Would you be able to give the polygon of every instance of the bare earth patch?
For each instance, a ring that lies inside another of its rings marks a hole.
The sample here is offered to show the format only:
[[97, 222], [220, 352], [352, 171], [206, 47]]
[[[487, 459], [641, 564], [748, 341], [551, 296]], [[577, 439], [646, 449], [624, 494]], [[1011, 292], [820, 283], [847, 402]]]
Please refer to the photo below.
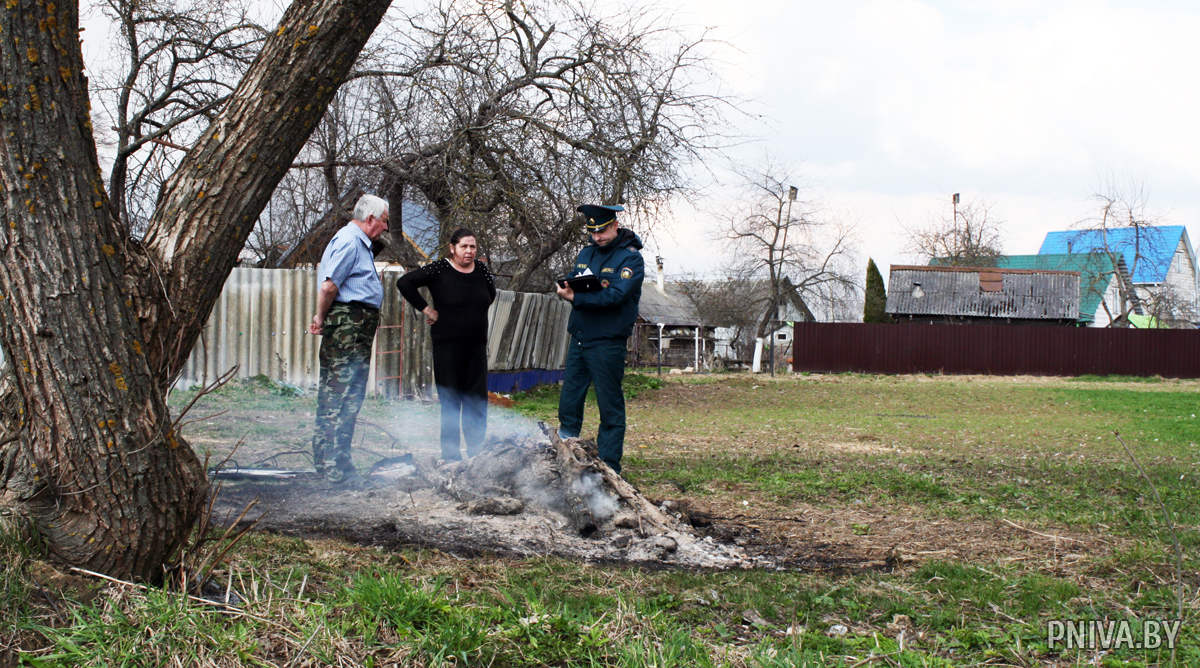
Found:
[[820, 546], [826, 553], [856, 555], [861, 559], [889, 562], [898, 567], [933, 560], [958, 561], [977, 564], [1026, 562], [1040, 566], [1051, 562], [1069, 572], [1074, 565], [1108, 555], [1119, 543], [1112, 537], [1101, 538], [1088, 534], [989, 520], [930, 519], [918, 509], [899, 507], [882, 510], [847, 507], [821, 508], [805, 505], [788, 515], [756, 516], [741, 514], [735, 505], [724, 509], [712, 508], [712, 513], [735, 526], [756, 532], [756, 543], [765, 546]]
[[[596, 532], [582, 536], [577, 517], [510, 492], [482, 493], [480, 499], [522, 498], [521, 509], [508, 514], [480, 512], [462, 492], [450, 493], [436, 480], [457, 471], [430, 463], [423, 475], [380, 481], [367, 489], [347, 489], [324, 481], [228, 482], [218, 497], [217, 509], [232, 520], [251, 499], [259, 498], [260, 529], [305, 537], [341, 537], [360, 544], [428, 547], [461, 556], [490, 554], [520, 558], [551, 555], [586, 561], [642, 563], [673, 567], [794, 569], [843, 571], [904, 569], [930, 559], [985, 564], [1010, 563], [1066, 573], [1079, 572], [1129, 541], [1035, 525], [1024, 527], [998, 519], [946, 519], [921, 506], [817, 505], [801, 502], [772, 507], [738, 484], [736, 490], [709, 488], [701, 501], [670, 485], [653, 485], [650, 503], [677, 521], [670, 530], [600, 522]], [[822, 400], [819, 394], [783, 400], [775, 398], [781, 387], [806, 387], [855, 382], [882, 393], [899, 383], [995, 383], [998, 379], [985, 376], [961, 378], [915, 377], [862, 380], [833, 375], [773, 381], [730, 379], [695, 385], [672, 383], [631, 403], [628, 451], [651, 456], [703, 456], [717, 451], [731, 457], [747, 453], [800, 452], [859, 458], [927, 456], [926, 440], [908, 435], [891, 422], [911, 421], [928, 430], [929, 407], [895, 402], [864, 406], [867, 415], [893, 419], [879, 427], [854, 427], [840, 421], [829, 428], [813, 428], [805, 402]], [[396, 454], [387, 443], [409, 433], [401, 447], [423, 462], [433, 453], [434, 429], [414, 431], [412, 425], [425, 425], [418, 411], [431, 408], [405, 407], [367, 431], [367, 447], [355, 453]], [[496, 410], [499, 444], [528, 439], [527, 420]], [[778, 401], [788, 408], [767, 417], [730, 421], [722, 406], [745, 404], [768, 409]], [[1031, 377], [1005, 380], [1016, 384], [1054, 384], [1062, 380]], [[307, 434], [307, 413], [283, 422], [303, 425], [296, 431]], [[673, 531], [674, 549], [654, 541]], [[238, 458], [252, 462], [263, 453], [242, 452]], [[676, 431], [674, 415], [686, 418]], [[268, 441], [255, 449], [265, 451], [273, 445]], [[979, 454], [977, 445], [963, 450]]]
[[[623, 562], [658, 566], [710, 569], [751, 568], [849, 572], [869, 569], [892, 570], [931, 560], [951, 560], [979, 564], [1025, 562], [1043, 568], [1049, 563], [1064, 574], [1112, 550], [1113, 542], [1088, 535], [1023, 527], [1019, 524], [993, 520], [967, 521], [927, 518], [916, 508], [818, 508], [807, 504], [778, 515], [749, 515], [733, 502], [698, 503], [688, 499], [647, 499], [635, 490], [631, 501], [592, 475], [602, 464], [588, 460], [580, 471], [563, 471], [548, 443], [508, 443], [496, 445], [484, 455], [460, 464], [419, 460], [411, 473], [399, 477], [371, 476], [365, 488], [351, 489], [322, 480], [244, 481], [224, 483], [215, 503], [215, 516], [231, 522], [250, 501], [259, 502], [249, 517], [258, 519], [258, 529], [305, 537], [340, 537], [363, 545], [427, 547], [463, 557], [491, 554], [519, 558], [550, 555], [592, 562]], [[594, 487], [581, 493], [578, 480], [590, 480]]]
[[912, 448], [894, 447], [870, 437], [865, 436], [860, 440], [853, 442], [833, 442], [821, 444], [814, 447], [823, 448], [836, 453], [863, 454], [869, 455], [878, 454], [910, 454], [915, 452]]
[[433, 548], [459, 555], [495, 554], [518, 557], [551, 555], [596, 562], [622, 562], [702, 569], [758, 568], [820, 570], [891, 569], [897, 562], [894, 556], [866, 552], [823, 540], [802, 540], [766, 533], [754, 524], [717, 518], [684, 500], [651, 501], [601, 463], [589, 441], [551, 439], [496, 442], [484, 453], [465, 462], [437, 462], [429, 458], [414, 459], [411, 472], [395, 477], [373, 474], [358, 488], [299, 477], [282, 481], [239, 481], [225, 484], [217, 496], [213, 516], [232, 522], [249, 503], [257, 502], [246, 521], [257, 520], [259, 529], [306, 537], [339, 536], [363, 544]]

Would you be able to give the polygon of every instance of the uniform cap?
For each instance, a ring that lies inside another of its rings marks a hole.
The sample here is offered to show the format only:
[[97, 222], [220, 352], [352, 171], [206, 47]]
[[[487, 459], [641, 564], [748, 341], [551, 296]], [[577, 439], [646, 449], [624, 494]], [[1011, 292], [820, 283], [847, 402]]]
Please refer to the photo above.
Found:
[[596, 231], [602, 229], [615, 220], [617, 212], [623, 212], [624, 208], [619, 205], [596, 205], [587, 204], [578, 206], [577, 211], [583, 214], [585, 218], [585, 227], [591, 231]]

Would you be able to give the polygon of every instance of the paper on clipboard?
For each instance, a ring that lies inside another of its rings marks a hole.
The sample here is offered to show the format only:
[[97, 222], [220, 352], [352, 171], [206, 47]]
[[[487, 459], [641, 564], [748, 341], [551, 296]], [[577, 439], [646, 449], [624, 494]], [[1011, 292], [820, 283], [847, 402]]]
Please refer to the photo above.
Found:
[[588, 274], [568, 278], [559, 280], [559, 284], [565, 287], [569, 287], [575, 292], [588, 292], [600, 290], [603, 286], [597, 278], [589, 272]]

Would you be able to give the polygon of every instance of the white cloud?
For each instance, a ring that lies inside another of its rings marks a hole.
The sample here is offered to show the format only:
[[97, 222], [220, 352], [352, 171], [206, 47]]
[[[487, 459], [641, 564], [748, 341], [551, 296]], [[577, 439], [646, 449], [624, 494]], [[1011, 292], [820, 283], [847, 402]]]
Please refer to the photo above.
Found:
[[[758, 97], [758, 107], [774, 124], [769, 149], [784, 159], [807, 160], [810, 172], [822, 183], [831, 207], [857, 210], [864, 233], [864, 253], [882, 264], [905, 262], [893, 232], [895, 218], [915, 219], [927, 215], [953, 192], [988, 194], [1011, 230], [1006, 248], [1013, 253], [1035, 253], [1045, 232], [1068, 227], [1088, 212], [1087, 198], [1107, 172], [1144, 179], [1169, 223], [1193, 224], [1200, 209], [1200, 86], [1193, 71], [1200, 60], [1200, 5], [1178, 3], [1034, 1], [996, 2], [919, 2], [915, 0], [870, 0], [834, 3], [751, 0], [735, 3], [707, 1], [683, 4], [707, 25], [719, 26], [740, 49], [738, 90]], [[746, 147], [746, 156], [762, 150]]]

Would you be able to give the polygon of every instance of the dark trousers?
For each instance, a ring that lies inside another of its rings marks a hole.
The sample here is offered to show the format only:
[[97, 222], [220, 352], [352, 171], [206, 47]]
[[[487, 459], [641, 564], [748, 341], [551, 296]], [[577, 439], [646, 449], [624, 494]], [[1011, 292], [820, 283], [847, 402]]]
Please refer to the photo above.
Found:
[[336, 301], [330, 309], [322, 325], [323, 331], [319, 353], [320, 373], [313, 450], [314, 466], [323, 471], [327, 455], [334, 458], [336, 467], [344, 472], [352, 471], [351, 446], [357, 416], [364, 400], [373, 340], [380, 318], [379, 311]]
[[482, 449], [487, 426], [487, 343], [465, 342], [448, 342], [433, 345], [434, 377], [441, 407], [441, 446], [443, 459], [458, 460], [462, 458], [460, 447], [460, 424], [462, 438], [466, 442], [467, 456], [476, 456]]
[[589, 386], [594, 384], [600, 418], [597, 439], [597, 446], [600, 458], [616, 472], [620, 472], [626, 422], [625, 405], [622, 384], [626, 352], [625, 339], [600, 341], [583, 346], [572, 336], [567, 353], [565, 373], [559, 407], [560, 435], [565, 438], [579, 436], [582, 426], [585, 400]]

